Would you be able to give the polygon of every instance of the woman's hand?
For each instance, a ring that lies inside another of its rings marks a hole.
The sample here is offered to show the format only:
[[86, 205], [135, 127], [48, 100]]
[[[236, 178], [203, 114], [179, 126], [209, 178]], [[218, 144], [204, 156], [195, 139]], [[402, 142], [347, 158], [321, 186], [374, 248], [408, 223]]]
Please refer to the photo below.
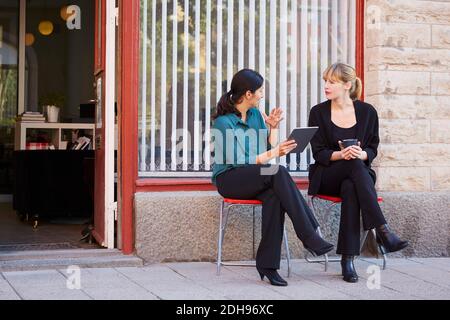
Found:
[[274, 129], [278, 128], [280, 123], [284, 118], [282, 117], [283, 111], [281, 108], [278, 107], [274, 109], [271, 112], [269, 116], [268, 117], [264, 111], [263, 110], [262, 114], [266, 124], [272, 129]]
[[297, 147], [295, 140], [287, 140], [277, 145], [277, 146], [270, 150], [261, 154], [256, 157], [256, 164], [265, 164], [277, 157], [281, 157], [284, 156], [293, 150]]
[[274, 151], [276, 157], [281, 157], [287, 154], [293, 150], [297, 147], [295, 140], [287, 140], [283, 142], [282, 142], [272, 150]]
[[357, 146], [354, 145], [346, 148], [345, 149], [341, 141], [338, 141], [339, 145], [341, 149], [341, 159], [349, 161], [347, 160], [359, 159], [364, 160], [364, 153], [360, 146], [361, 144], [359, 141]]

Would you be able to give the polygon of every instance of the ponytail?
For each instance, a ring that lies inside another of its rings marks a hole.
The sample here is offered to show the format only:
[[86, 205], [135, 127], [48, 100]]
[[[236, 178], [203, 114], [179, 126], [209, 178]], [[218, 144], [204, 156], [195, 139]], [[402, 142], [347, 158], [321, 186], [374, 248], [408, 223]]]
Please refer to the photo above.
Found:
[[358, 77], [357, 76], [353, 84], [352, 82], [352, 87], [350, 90], [350, 98], [353, 100], [359, 100], [362, 94], [362, 82], [360, 78]]
[[217, 110], [216, 114], [213, 115], [213, 119], [214, 121], [217, 117], [231, 113], [235, 113], [236, 115], [241, 116], [240, 112], [236, 109], [234, 100], [233, 99], [232, 91], [230, 90], [221, 97], [217, 105]]

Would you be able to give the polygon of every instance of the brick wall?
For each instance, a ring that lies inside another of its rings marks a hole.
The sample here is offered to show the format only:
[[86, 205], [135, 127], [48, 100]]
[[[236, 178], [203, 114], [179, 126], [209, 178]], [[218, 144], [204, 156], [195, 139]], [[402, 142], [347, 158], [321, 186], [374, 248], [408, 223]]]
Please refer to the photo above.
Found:
[[382, 0], [367, 0], [366, 5], [366, 100], [377, 108], [379, 114], [381, 142], [378, 158], [375, 163], [379, 179], [376, 187], [381, 191], [450, 191], [450, 0], [442, 1]]

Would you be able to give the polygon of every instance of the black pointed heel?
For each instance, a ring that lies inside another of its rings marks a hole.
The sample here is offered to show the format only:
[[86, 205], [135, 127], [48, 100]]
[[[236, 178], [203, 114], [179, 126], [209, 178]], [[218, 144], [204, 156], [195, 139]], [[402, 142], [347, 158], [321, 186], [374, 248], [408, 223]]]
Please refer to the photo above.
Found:
[[258, 272], [260, 276], [262, 281], [263, 281], [265, 276], [264, 275], [264, 274], [259, 271]]
[[275, 269], [260, 268], [256, 268], [261, 278], [262, 281], [266, 276], [271, 284], [271, 285], [278, 286], [287, 286], [288, 284], [278, 273]]
[[325, 254], [333, 250], [334, 246], [334, 245], [326, 241], [322, 238], [316, 233], [310, 237], [304, 241], [303, 240], [303, 245], [305, 249], [309, 251], [314, 257], [317, 257]]
[[304, 248], [314, 257], [317, 257], [317, 254], [312, 250], [308, 248]]
[[381, 226], [376, 228], [376, 240], [379, 245], [381, 250], [383, 254], [399, 251], [405, 248], [409, 245], [409, 241], [404, 241], [400, 239], [392, 232], [387, 224]]

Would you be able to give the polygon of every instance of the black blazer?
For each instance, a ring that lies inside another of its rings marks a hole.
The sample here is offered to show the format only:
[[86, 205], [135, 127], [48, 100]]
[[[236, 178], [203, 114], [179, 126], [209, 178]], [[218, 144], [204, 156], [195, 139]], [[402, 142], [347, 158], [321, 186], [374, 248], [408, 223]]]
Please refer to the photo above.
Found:
[[[332, 153], [340, 150], [338, 142], [333, 139], [331, 115], [331, 100], [329, 100], [313, 107], [310, 112], [309, 119], [309, 126], [317, 126], [320, 128], [311, 141], [311, 145], [315, 164], [310, 165], [309, 170], [309, 187], [308, 194], [315, 195], [319, 192], [323, 168], [330, 166]], [[354, 103], [357, 125], [357, 138], [361, 143], [361, 148], [367, 152], [368, 158], [365, 162], [370, 174], [375, 181], [377, 176], [372, 168], [371, 170], [371, 164], [377, 155], [377, 150], [379, 143], [379, 124], [378, 115], [376, 109], [371, 105], [362, 101], [356, 100]]]

